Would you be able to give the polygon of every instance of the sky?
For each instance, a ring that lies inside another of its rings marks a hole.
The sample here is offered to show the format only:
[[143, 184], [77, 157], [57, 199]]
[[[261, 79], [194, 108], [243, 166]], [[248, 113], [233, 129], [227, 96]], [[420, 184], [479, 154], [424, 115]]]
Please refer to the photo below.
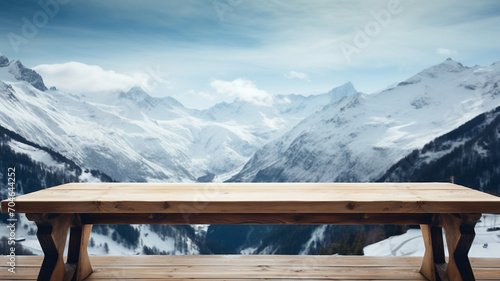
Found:
[[465, 1], [461, 0], [422, 1], [393, 0], [373, 1], [353, 0], [335, 1], [317, 0], [144, 0], [140, 1], [126, 0], [2, 0], [0, 4], [0, 52], [12, 59], [18, 59], [41, 74], [46, 84], [73, 93], [98, 92], [119, 90], [124, 91], [139, 85], [154, 97], [171, 96], [190, 108], [206, 108], [221, 101], [232, 102], [236, 97], [263, 104], [270, 95], [291, 93], [307, 95], [324, 93], [349, 81], [361, 92], [373, 93], [412, 76], [423, 69], [439, 63], [449, 57], [466, 65], [488, 65], [500, 60], [500, 1], [492, 0]]

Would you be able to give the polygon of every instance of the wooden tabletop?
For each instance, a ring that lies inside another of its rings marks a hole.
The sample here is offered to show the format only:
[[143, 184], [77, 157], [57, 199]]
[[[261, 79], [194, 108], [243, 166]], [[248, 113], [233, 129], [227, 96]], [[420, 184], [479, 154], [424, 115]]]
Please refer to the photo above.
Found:
[[[492, 195], [450, 183], [188, 183], [184, 184], [150, 183], [70, 183], [16, 197], [15, 213], [500, 213], [500, 198]], [[8, 212], [7, 206], [8, 200], [1, 202], [1, 212]]]

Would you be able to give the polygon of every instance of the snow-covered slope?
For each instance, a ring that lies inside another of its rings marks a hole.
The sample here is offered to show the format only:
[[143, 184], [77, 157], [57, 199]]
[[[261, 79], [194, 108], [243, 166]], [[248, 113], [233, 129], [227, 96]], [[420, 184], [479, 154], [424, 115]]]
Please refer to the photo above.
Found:
[[476, 116], [500, 105], [500, 62], [486, 67], [466, 67], [455, 61], [448, 59], [442, 63], [425, 70], [396, 86], [374, 94], [356, 94], [329, 105], [305, 119], [283, 136], [259, 149], [238, 174], [229, 181], [302, 181], [306, 182], [357, 181], [368, 181], [377, 179], [393, 164], [414, 149], [420, 148], [433, 139], [456, 128]]
[[[423, 256], [425, 251], [424, 243], [420, 229], [409, 229], [405, 234], [394, 236], [379, 242], [369, 245], [364, 248], [364, 255], [369, 256]], [[481, 220], [477, 223], [475, 228], [476, 236], [474, 240], [468, 256], [473, 257], [489, 257], [500, 258], [500, 215], [496, 214], [483, 214]], [[446, 242], [444, 242], [446, 256], [448, 255]], [[443, 232], [443, 240], [446, 241], [446, 238]]]
[[[160, 136], [172, 143], [167, 147], [152, 147], [152, 151], [148, 151], [147, 141], [144, 146], [141, 135], [156, 129], [154, 122], [146, 118], [144, 124], [135, 124], [110, 112], [104, 111], [90, 104], [81, 101], [65, 93], [52, 90], [42, 92], [23, 82], [15, 81], [8, 81], [0, 83], [1, 93], [5, 98], [0, 99], [0, 124], [34, 142], [48, 147], [59, 152], [78, 163], [94, 168], [101, 168], [115, 178], [120, 180], [145, 179], [149, 177], [166, 178], [177, 173], [179, 177], [190, 177], [189, 170], [170, 170], [159, 166], [157, 162], [149, 161], [147, 155], [141, 155], [142, 150], [154, 154], [156, 150], [165, 151], [168, 156], [163, 159], [166, 163], [185, 160], [189, 158], [176, 148], [183, 141], [173, 134], [164, 136], [160, 133], [150, 136], [151, 143]], [[142, 141], [135, 141], [136, 137]], [[136, 168], [130, 170], [131, 165]]]
[[493, 110], [482, 114], [476, 117], [454, 130], [433, 140], [422, 148], [415, 150], [392, 166], [378, 181], [394, 182], [443, 181], [449, 181], [453, 175], [455, 183], [486, 192], [500, 195], [500, 106]]
[[[46, 188], [51, 186], [68, 182], [108, 182], [113, 180], [109, 176], [96, 170], [90, 170], [86, 167], [79, 166], [74, 162], [60, 154], [50, 149], [31, 142], [27, 140], [18, 134], [0, 126], [0, 185], [7, 183], [7, 171], [9, 167], [15, 168], [16, 180], [16, 194], [20, 195]], [[0, 190], [0, 198], [7, 198], [7, 187]]]
[[[282, 96], [275, 99], [288, 102], [287, 106], [276, 101], [276, 107], [251, 108], [251, 104], [238, 101], [228, 105], [230, 109], [220, 105], [224, 110], [211, 109], [209, 114], [186, 108], [173, 98], [153, 98], [140, 88], [133, 88], [126, 92], [112, 92], [73, 94], [53, 89], [47, 90], [41, 77], [33, 71], [24, 67], [19, 61], [11, 61], [4, 56], [0, 56], [0, 124], [34, 142], [50, 148], [85, 166], [103, 171], [118, 181], [173, 181], [177, 182], [194, 181], [201, 177], [207, 180], [214, 176], [232, 173], [241, 168], [256, 150], [271, 140], [275, 134], [282, 132], [305, 116], [319, 109], [337, 97], [347, 95], [355, 91], [350, 83], [330, 93], [316, 97]], [[218, 118], [212, 118], [210, 114], [215, 114]]]

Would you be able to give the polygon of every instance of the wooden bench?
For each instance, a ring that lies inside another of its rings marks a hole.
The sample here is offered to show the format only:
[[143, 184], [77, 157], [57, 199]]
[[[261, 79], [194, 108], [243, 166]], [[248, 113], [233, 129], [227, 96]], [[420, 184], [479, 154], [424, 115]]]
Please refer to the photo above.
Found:
[[[74, 183], [54, 187], [21, 196], [16, 199], [15, 212], [26, 213], [28, 218], [36, 223], [38, 228], [37, 236], [45, 255], [37, 280], [83, 280], [92, 273], [87, 247], [91, 230], [93, 224], [419, 224], [422, 230], [426, 249], [420, 271], [428, 280], [474, 280], [473, 272], [467, 255], [475, 235], [474, 228], [482, 213], [500, 213], [500, 198], [461, 186], [444, 183], [276, 183], [254, 184], [248, 183], [210, 184], [86, 183]], [[446, 264], [442, 234], [444, 227], [449, 253], [449, 260]], [[68, 231], [70, 235], [68, 254], [66, 263], [63, 258]], [[1, 202], [2, 212], [8, 212], [8, 200]]]

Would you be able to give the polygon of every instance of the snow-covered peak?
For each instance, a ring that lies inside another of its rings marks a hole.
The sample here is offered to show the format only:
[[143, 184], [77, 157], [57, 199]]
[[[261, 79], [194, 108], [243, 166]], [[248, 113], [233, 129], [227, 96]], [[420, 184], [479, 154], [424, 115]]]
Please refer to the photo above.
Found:
[[448, 57], [446, 60], [439, 64], [435, 65], [423, 70], [417, 74], [404, 81], [396, 85], [399, 86], [404, 86], [418, 83], [423, 80], [431, 78], [432, 79], [449, 79], [443, 76], [452, 75], [471, 69], [468, 67], [464, 66], [459, 62], [455, 61]]
[[[44, 83], [42, 77], [38, 73], [31, 69], [27, 68], [17, 59], [9, 61], [5, 56], [0, 56], [0, 66], [6, 64], [2, 67], [7, 67], [8, 73], [11, 75], [13, 79], [27, 82], [37, 89], [43, 91], [48, 90]], [[4, 75], [2, 75], [2, 78], [5, 78]]]
[[163, 101], [173, 106], [181, 108], [184, 108], [184, 105], [176, 99], [172, 97], [168, 96], [166, 96], [160, 99], [164, 100]]
[[137, 87], [132, 87], [129, 91], [125, 92], [122, 92], [119, 96], [119, 98], [126, 99], [134, 101], [141, 101], [147, 98], [151, 98], [150, 97], [141, 87], [135, 86]]
[[468, 67], [463, 66], [460, 62], [455, 61], [450, 58], [448, 58], [443, 62], [441, 63], [426, 69], [419, 73], [418, 75], [422, 76], [426, 76], [432, 78], [436, 78], [447, 73], [453, 73], [460, 72], [468, 68]]
[[9, 62], [10, 62], [8, 58], [4, 55], [0, 53], [0, 67], [4, 67], [8, 66]]
[[333, 102], [341, 99], [342, 97], [349, 96], [356, 94], [358, 92], [353, 85], [350, 81], [340, 86], [333, 88], [332, 90], [327, 93], [327, 95], [331, 96]]
[[118, 97], [118, 98], [134, 102], [139, 105], [144, 105], [142, 106], [148, 105], [154, 107], [160, 105], [166, 105], [170, 107], [175, 107], [184, 108], [184, 105], [174, 98], [168, 96], [160, 98], [151, 96], [139, 86], [134, 86], [129, 91], [125, 92], [121, 92]]
[[461, 63], [456, 61], [451, 58], [447, 58], [445, 61], [440, 64], [439, 64], [435, 67], [439, 67], [443, 70], [453, 71], [456, 70], [461, 70], [466, 68], [468, 67], [463, 66]]

